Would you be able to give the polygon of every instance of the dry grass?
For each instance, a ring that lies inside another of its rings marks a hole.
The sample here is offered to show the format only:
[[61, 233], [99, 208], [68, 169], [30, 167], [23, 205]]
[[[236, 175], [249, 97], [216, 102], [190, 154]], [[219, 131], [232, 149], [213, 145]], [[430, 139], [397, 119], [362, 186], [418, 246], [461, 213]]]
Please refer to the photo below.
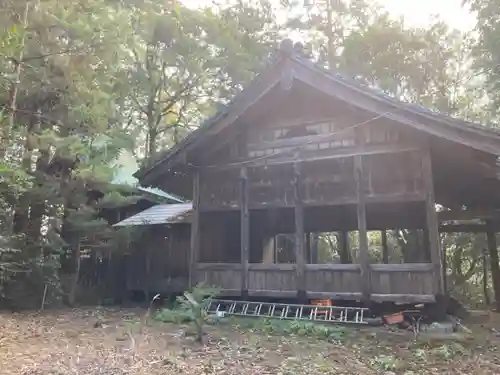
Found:
[[186, 374], [326, 374], [495, 374], [500, 373], [500, 360], [497, 356], [500, 340], [490, 329], [500, 320], [495, 317], [474, 324], [475, 339], [464, 339], [458, 344], [423, 337], [419, 343], [410, 343], [411, 334], [392, 334], [386, 329], [372, 329], [356, 331], [345, 344], [335, 344], [306, 338], [269, 336], [253, 332], [242, 332], [230, 326], [209, 327], [204, 346], [195, 344], [193, 339], [185, 335], [185, 327], [150, 322], [147, 326], [142, 322], [143, 310], [124, 310], [112, 309], [90, 310], [77, 309], [58, 312], [48, 312], [39, 316], [24, 314], [0, 314], [0, 371], [1, 375], [20, 374], [41, 375], [50, 374], [59, 375]]

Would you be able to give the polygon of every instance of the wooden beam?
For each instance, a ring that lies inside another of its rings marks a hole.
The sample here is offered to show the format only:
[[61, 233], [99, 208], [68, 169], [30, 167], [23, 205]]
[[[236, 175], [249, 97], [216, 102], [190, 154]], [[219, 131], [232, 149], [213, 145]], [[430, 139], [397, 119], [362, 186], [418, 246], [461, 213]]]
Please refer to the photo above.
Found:
[[199, 209], [200, 197], [200, 175], [199, 170], [196, 170], [193, 175], [193, 199], [192, 206], [193, 204], [192, 213], [191, 231], [190, 242], [190, 256], [189, 287], [193, 287], [195, 285], [195, 281], [196, 265], [198, 261], [199, 254], [200, 248], [200, 213]]
[[388, 244], [387, 239], [387, 233], [385, 229], [381, 231], [381, 235], [382, 253], [383, 263], [388, 264], [389, 262]]
[[316, 272], [319, 271], [323, 271], [344, 272], [352, 272], [359, 273], [360, 271], [360, 265], [358, 264], [337, 264], [333, 263], [335, 264], [310, 264], [306, 265], [306, 271]]
[[[301, 191], [301, 173], [299, 163], [294, 163], [294, 178], [293, 182], [294, 196], [295, 220], [295, 250], [297, 269], [296, 267], [298, 292], [299, 298], [305, 298], [306, 285], [305, 274], [305, 267], [306, 261], [304, 249], [304, 216]], [[305, 294], [302, 297], [301, 294]]]
[[251, 263], [249, 266], [249, 270], [254, 271], [269, 271], [273, 272], [288, 271], [296, 271], [296, 264], [284, 263], [269, 264], [257, 263]]
[[280, 298], [294, 298], [298, 295], [296, 291], [276, 290], [249, 290], [248, 292], [249, 296], [256, 297], [261, 297]]
[[[472, 223], [470, 224], [443, 224], [439, 226], [439, 232], [444, 233], [485, 233], [488, 229], [486, 225], [477, 223]], [[499, 229], [497, 224], [495, 228], [497, 230]]]
[[[248, 144], [248, 151], [262, 151], [271, 149], [290, 148], [294, 148], [295, 147], [302, 151], [310, 150], [309, 151], [317, 152], [323, 150], [318, 148], [312, 149], [318, 144], [338, 140], [342, 136], [337, 132], [328, 134], [326, 133], [298, 137], [277, 139], [272, 141], [264, 141], [257, 143]], [[363, 154], [369, 152], [384, 153], [388, 153], [412, 151], [419, 151], [414, 145], [407, 143], [401, 143], [399, 144], [378, 144], [366, 145], [363, 147], [350, 146], [352, 147], [340, 147], [330, 148], [323, 152], [336, 153], [346, 153]], [[334, 122], [339, 120], [327, 120], [327, 122]], [[307, 121], [303, 123], [299, 123], [298, 125], [306, 125]], [[308, 145], [306, 149], [304, 145]]]
[[435, 295], [415, 294], [372, 294], [371, 299], [376, 302], [385, 302], [410, 303], [431, 303], [435, 302]]
[[442, 211], [438, 213], [438, 218], [440, 222], [451, 221], [467, 220], [482, 219], [491, 219], [496, 217], [500, 217], [500, 211], [491, 209], [473, 209], [469, 210], [456, 210]]
[[232, 163], [223, 165], [211, 166], [210, 169], [224, 170], [237, 168], [243, 163], [251, 167], [288, 164], [292, 164], [296, 162], [305, 162], [349, 158], [358, 155], [372, 155], [414, 152], [419, 150], [413, 146], [398, 144], [394, 145], [369, 145], [350, 147], [336, 148], [321, 150], [282, 153], [275, 156], [251, 158], [245, 159]]
[[197, 263], [196, 265], [196, 269], [201, 271], [206, 270], [223, 270], [240, 271], [241, 267], [241, 263]]
[[438, 229], [438, 219], [435, 204], [433, 179], [432, 162], [429, 148], [422, 151], [422, 171], [424, 183], [424, 187], [426, 194], [425, 206], [426, 212], [426, 219], [428, 238], [428, 242], [430, 250], [431, 260], [434, 266], [434, 287], [437, 294], [444, 294], [444, 286], [442, 276], [442, 263], [440, 247], [440, 241]]
[[306, 238], [305, 251], [307, 263], [312, 263], [311, 248], [311, 232], [307, 232], [306, 234]]
[[403, 263], [401, 264], [371, 264], [370, 269], [375, 272], [421, 272], [428, 273], [433, 271], [433, 264], [429, 263]]
[[344, 292], [321, 292], [307, 291], [307, 297], [311, 299], [329, 299], [348, 300], [352, 300], [359, 301], [363, 299], [362, 293], [348, 292], [342, 293]]
[[365, 178], [363, 170], [362, 156], [355, 156], [355, 173], [357, 197], [357, 217], [359, 236], [359, 248], [360, 252], [359, 257], [359, 263], [361, 267], [362, 291], [364, 300], [369, 302], [370, 294], [370, 283], [369, 278], [370, 274], [368, 254], [368, 246], [367, 229], [366, 212], [365, 189]]
[[246, 294], [248, 291], [249, 245], [250, 239], [249, 233], [250, 229], [250, 221], [248, 205], [248, 175], [246, 167], [242, 167], [240, 171], [240, 210], [241, 232], [241, 280], [242, 294]]

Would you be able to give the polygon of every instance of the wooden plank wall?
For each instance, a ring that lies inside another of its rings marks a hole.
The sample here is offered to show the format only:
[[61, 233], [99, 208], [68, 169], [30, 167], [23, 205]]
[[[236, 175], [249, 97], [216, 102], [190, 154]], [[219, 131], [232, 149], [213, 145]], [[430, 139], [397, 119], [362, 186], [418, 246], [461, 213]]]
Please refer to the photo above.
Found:
[[194, 280], [196, 284], [201, 283], [219, 288], [223, 292], [220, 294], [240, 295], [242, 290], [241, 275], [242, 271], [240, 263], [234, 264], [225, 263], [221, 264], [199, 263], [196, 266]]
[[330, 297], [335, 296], [341, 298], [351, 299], [354, 298], [361, 299], [363, 290], [361, 275], [361, 267], [357, 264], [308, 264], [306, 267], [306, 285], [307, 295], [312, 298]]
[[189, 263], [190, 247], [189, 236], [190, 228], [186, 223], [169, 227], [164, 225], [159, 225], [148, 227], [147, 238], [140, 246], [133, 249], [128, 258], [129, 262], [127, 269], [127, 290], [163, 292], [176, 292], [184, 290], [188, 286], [189, 270]]
[[[440, 278], [441, 265], [437, 237], [437, 222], [434, 206], [431, 162], [428, 150], [412, 150], [405, 149], [397, 153], [370, 155], [356, 155], [341, 159], [330, 160], [324, 166], [322, 161], [309, 162], [305, 161], [282, 165], [242, 167], [225, 170], [206, 170], [201, 173], [199, 198], [194, 194], [199, 219], [200, 212], [211, 216], [211, 210], [231, 210], [239, 215], [240, 242], [224, 250], [240, 254], [240, 263], [221, 263], [216, 259], [210, 260], [218, 264], [198, 263], [195, 268], [196, 280], [210, 283], [223, 289], [227, 292], [253, 295], [290, 296], [305, 293], [308, 297], [326, 295], [357, 299], [402, 300], [410, 298], [416, 301], [429, 299], [443, 290]], [[396, 202], [405, 194], [404, 200], [421, 202], [426, 205], [429, 241], [431, 245], [432, 265], [372, 265], [368, 264], [368, 255], [366, 207], [380, 197], [380, 202]], [[347, 202], [357, 204], [357, 222], [360, 233], [360, 265], [306, 265], [304, 246], [304, 208], [308, 206], [343, 204]], [[249, 210], [270, 207], [294, 207], [296, 245], [295, 254], [296, 264], [249, 264], [250, 234]], [[196, 254], [196, 248], [199, 244], [199, 240], [192, 238], [192, 254]], [[359, 143], [365, 133], [358, 131], [355, 141]], [[194, 222], [195, 233], [199, 231], [199, 225]]]
[[248, 294], [252, 296], [264, 296], [293, 297], [297, 296], [297, 291], [299, 287], [297, 276], [297, 268], [295, 264], [273, 264], [269, 265], [261, 264], [249, 264], [248, 285]]
[[413, 302], [417, 301], [424, 302], [428, 302], [433, 300], [435, 295], [440, 292], [435, 287], [433, 273], [433, 265], [428, 263], [414, 263], [410, 264], [376, 264], [370, 265], [370, 282], [371, 299], [383, 301]]
[[[422, 263], [412, 264], [373, 264], [368, 267], [369, 284], [368, 295], [369, 300], [403, 302], [430, 302], [438, 292], [434, 286], [432, 264]], [[308, 298], [327, 298], [361, 300], [367, 298], [360, 264], [306, 264], [305, 269], [305, 285], [304, 290]], [[276, 297], [296, 297], [300, 287], [299, 280], [297, 276], [297, 264], [249, 264], [247, 278], [247, 291], [249, 296]], [[243, 290], [241, 273], [242, 269], [241, 264], [216, 264], [198, 263], [196, 277], [196, 282], [204, 282], [221, 288], [225, 294], [234, 295], [240, 295]]]

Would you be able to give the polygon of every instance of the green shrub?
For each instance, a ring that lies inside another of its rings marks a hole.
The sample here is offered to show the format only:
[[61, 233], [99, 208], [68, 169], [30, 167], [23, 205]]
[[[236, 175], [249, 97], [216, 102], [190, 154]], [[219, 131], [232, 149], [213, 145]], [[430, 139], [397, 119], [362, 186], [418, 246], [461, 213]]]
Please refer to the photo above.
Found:
[[166, 323], [171, 323], [178, 324], [189, 323], [193, 321], [193, 319], [189, 312], [179, 309], [164, 308], [157, 312], [154, 318], [159, 321]]
[[203, 342], [204, 328], [205, 324], [209, 321], [209, 317], [206, 311], [206, 307], [211, 298], [218, 294], [218, 290], [216, 288], [208, 287], [202, 284], [200, 284], [177, 298], [178, 307], [173, 309], [166, 308], [159, 311], [155, 317], [159, 321], [178, 324], [185, 323], [193, 323], [196, 329], [196, 337], [198, 342]]

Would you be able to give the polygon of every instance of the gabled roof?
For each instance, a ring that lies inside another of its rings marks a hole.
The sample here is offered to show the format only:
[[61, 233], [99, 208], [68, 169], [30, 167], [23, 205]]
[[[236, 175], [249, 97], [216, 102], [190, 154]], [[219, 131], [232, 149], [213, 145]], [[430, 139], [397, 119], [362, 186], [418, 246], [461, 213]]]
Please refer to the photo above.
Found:
[[272, 56], [267, 65], [253, 81], [250, 85], [237, 95], [230, 104], [204, 123], [181, 142], [164, 153], [153, 165], [141, 169], [134, 174], [142, 181], [147, 184], [158, 172], [160, 166], [170, 166], [184, 153], [196, 147], [206, 139], [204, 135], [216, 133], [223, 128], [232, 124], [248, 109], [268, 92], [272, 88], [278, 84], [290, 85], [295, 80], [299, 80], [319, 90], [328, 95], [357, 107], [435, 136], [495, 155], [500, 155], [500, 132], [486, 127], [448, 116], [414, 104], [405, 103], [338, 73], [330, 71], [314, 63], [294, 48], [291, 41], [287, 40], [282, 43], [281, 49]]

